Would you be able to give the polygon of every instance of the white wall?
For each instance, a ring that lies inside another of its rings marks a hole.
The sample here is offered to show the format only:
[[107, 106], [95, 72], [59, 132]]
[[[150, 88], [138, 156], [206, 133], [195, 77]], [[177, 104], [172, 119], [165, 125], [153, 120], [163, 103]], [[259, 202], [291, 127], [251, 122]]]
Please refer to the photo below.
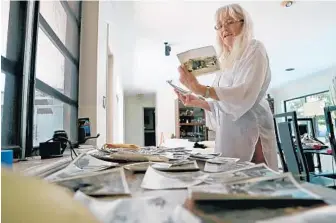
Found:
[[114, 59], [113, 73], [116, 78], [115, 89], [112, 98], [118, 95], [119, 103], [115, 104], [114, 109], [119, 112], [113, 112], [113, 117], [118, 119], [113, 126], [113, 139], [123, 143], [124, 122], [123, 121], [123, 90], [120, 83], [123, 77], [121, 62], [125, 57], [125, 45], [133, 46], [125, 41], [125, 35], [129, 32], [125, 28], [123, 22], [128, 17], [128, 13], [121, 13], [117, 7], [123, 6], [124, 7], [133, 3], [118, 4], [108, 1], [101, 2], [95, 1], [84, 1], [83, 6], [81, 38], [81, 46], [79, 78], [79, 117], [90, 117], [92, 128], [92, 135], [100, 133], [98, 140], [91, 142], [99, 147], [106, 142], [106, 110], [103, 106], [103, 97], [108, 95], [106, 91], [108, 55], [108, 47]]
[[96, 135], [99, 131], [97, 123], [97, 54], [98, 30], [99, 6], [98, 2], [92, 2], [84, 1], [82, 4], [82, 18], [81, 37], [80, 56], [79, 79], [79, 105], [78, 114], [79, 118], [84, 117], [90, 118], [91, 124], [91, 129], [92, 135]]
[[134, 144], [144, 146], [144, 107], [155, 107], [156, 100], [154, 99], [156, 98], [154, 94], [151, 95], [135, 96], [125, 96], [124, 101], [125, 99], [125, 142]]
[[163, 134], [164, 139], [168, 139], [170, 138], [172, 134], [176, 135], [175, 126], [175, 102], [176, 96], [174, 92], [171, 87], [168, 84], [166, 87], [162, 88], [157, 92], [156, 97], [156, 141], [158, 146], [160, 143], [161, 138], [161, 134]]
[[114, 87], [115, 91], [113, 96], [115, 97], [113, 108], [113, 142], [116, 143], [124, 143], [124, 99], [123, 90], [121, 82], [120, 77], [117, 75], [114, 80], [115, 85]]
[[287, 83], [276, 88], [271, 89], [269, 92], [275, 101], [275, 109], [276, 113], [284, 112], [284, 101], [290, 99], [298, 97], [323, 91], [329, 90], [329, 86], [331, 82], [333, 72], [336, 70], [336, 66], [328, 68], [312, 74], [306, 77]]
[[[135, 36], [133, 33], [134, 29], [134, 25], [133, 21], [134, 13], [132, 5], [135, 3], [133, 2], [108, 1], [110, 2], [103, 2], [103, 4], [110, 4], [112, 8], [109, 12], [109, 23], [110, 27], [109, 34], [109, 44], [111, 52], [113, 56], [113, 66], [114, 84], [113, 97], [118, 98], [118, 102], [114, 99], [113, 110], [113, 142], [120, 143], [125, 142], [125, 120], [124, 116], [125, 112], [124, 93], [122, 83], [125, 75], [126, 75], [125, 71], [129, 72], [131, 70], [126, 68], [133, 63], [133, 56], [132, 52], [135, 47]], [[126, 59], [129, 63], [125, 63]]]

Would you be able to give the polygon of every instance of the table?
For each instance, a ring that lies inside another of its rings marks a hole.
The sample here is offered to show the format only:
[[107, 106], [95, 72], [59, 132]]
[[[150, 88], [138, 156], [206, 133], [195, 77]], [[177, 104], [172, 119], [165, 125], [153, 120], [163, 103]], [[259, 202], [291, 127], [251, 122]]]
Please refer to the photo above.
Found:
[[[186, 189], [178, 190], [145, 190], [140, 187], [142, 180], [144, 176], [144, 173], [132, 173], [131, 171], [125, 170], [126, 178], [129, 188], [133, 197], [149, 196], [164, 196], [170, 201], [175, 204], [182, 204], [186, 199], [188, 194]], [[64, 157], [44, 160], [34, 158], [28, 161], [20, 162], [14, 164], [14, 171], [21, 172], [25, 171], [25, 168], [30, 167], [28, 168], [38, 167], [42, 165], [48, 165], [59, 162], [61, 160], [69, 161], [69, 156], [65, 155]], [[327, 203], [336, 205], [336, 190], [331, 189], [305, 182], [300, 185], [309, 190], [322, 197]], [[204, 161], [198, 161], [198, 165], [202, 171], [204, 167]], [[55, 166], [53, 173], [54, 172], [60, 169], [60, 166]]]
[[322, 173], [322, 168], [320, 155], [333, 155], [327, 152], [329, 148], [324, 149], [320, 149], [320, 150], [313, 149], [303, 148], [303, 151], [307, 159], [308, 165], [308, 167], [311, 172], [315, 172], [315, 167], [312, 155], [315, 154], [317, 155], [317, 167], [320, 173], [321, 171]]

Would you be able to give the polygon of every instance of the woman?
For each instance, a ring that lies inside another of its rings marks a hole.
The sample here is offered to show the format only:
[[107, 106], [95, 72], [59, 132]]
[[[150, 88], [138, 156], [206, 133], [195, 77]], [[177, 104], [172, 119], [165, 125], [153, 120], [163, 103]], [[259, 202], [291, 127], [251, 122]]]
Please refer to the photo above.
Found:
[[203, 108], [207, 114], [207, 119], [215, 126], [216, 134], [216, 143], [215, 152], [222, 152], [222, 156], [239, 158], [243, 161], [251, 161], [255, 163], [265, 163], [274, 170], [278, 170], [275, 133], [271, 111], [265, 97], [271, 78], [271, 72], [269, 67], [269, 63], [266, 51], [262, 43], [252, 38], [252, 22], [247, 12], [243, 10], [241, 6], [237, 4], [233, 4], [218, 9], [216, 15], [216, 27], [218, 42], [221, 50], [219, 59], [221, 63], [221, 71], [217, 73], [212, 87], [201, 85], [195, 77], [183, 67], [179, 67], [180, 77], [181, 83], [194, 93], [214, 100], [210, 101], [199, 100], [197, 96], [189, 95], [184, 96], [176, 92], [179, 98], [185, 105]]

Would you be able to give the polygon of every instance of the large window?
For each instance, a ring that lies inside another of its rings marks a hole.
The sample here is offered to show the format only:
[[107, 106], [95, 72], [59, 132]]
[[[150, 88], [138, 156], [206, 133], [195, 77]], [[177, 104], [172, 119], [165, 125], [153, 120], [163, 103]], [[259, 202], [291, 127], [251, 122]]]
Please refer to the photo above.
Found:
[[[329, 106], [331, 105], [331, 101], [329, 93], [329, 91], [323, 91], [325, 92], [321, 92], [314, 94], [308, 95], [293, 99], [287, 100], [284, 103], [285, 108], [285, 112], [294, 111], [298, 112], [297, 113], [297, 117], [301, 118], [305, 117], [304, 112], [304, 104], [308, 102], [312, 102], [319, 101], [323, 102], [324, 106]], [[322, 138], [326, 137], [327, 130], [326, 127], [325, 119], [324, 115], [319, 115], [315, 117], [316, 123], [316, 136]], [[323, 108], [321, 108], [321, 112], [323, 112]]]
[[76, 141], [76, 126], [78, 102], [78, 93], [77, 89], [78, 83], [78, 76], [80, 28], [80, 1], [74, 1], [69, 2], [59, 1], [40, 1], [39, 14], [39, 21], [37, 35], [36, 61], [35, 66], [36, 80], [34, 106], [33, 145], [38, 146], [40, 142], [46, 141], [51, 138], [55, 130], [65, 130], [72, 141]]
[[26, 156], [30, 156], [34, 146], [50, 138], [55, 130], [65, 130], [73, 142], [77, 137], [78, 89], [78, 79], [81, 9], [81, 1], [16, 1], [2, 0], [1, 4], [2, 22], [1, 32], [2, 37], [1, 48], [1, 83], [0, 87], [1, 93], [1, 149], [13, 149], [16, 157], [24, 158]]

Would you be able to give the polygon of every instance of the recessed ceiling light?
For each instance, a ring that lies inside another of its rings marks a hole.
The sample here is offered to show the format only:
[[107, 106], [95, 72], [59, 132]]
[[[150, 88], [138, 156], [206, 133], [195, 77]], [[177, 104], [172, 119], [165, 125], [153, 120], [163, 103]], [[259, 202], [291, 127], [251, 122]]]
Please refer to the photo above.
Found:
[[292, 71], [296, 69], [294, 68], [289, 68], [285, 69], [285, 71]]

